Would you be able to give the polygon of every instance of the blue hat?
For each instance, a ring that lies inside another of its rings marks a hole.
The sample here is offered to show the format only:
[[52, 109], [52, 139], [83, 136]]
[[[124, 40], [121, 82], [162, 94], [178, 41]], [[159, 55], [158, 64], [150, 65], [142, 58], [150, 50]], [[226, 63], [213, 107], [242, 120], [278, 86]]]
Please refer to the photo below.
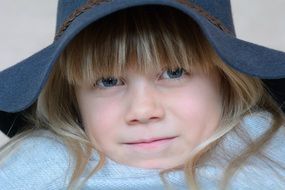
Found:
[[[3, 114], [7, 112], [13, 113], [20, 112], [30, 107], [37, 99], [39, 94], [46, 82], [54, 64], [61, 53], [70, 41], [83, 29], [95, 21], [105, 16], [120, 10], [132, 7], [146, 5], [160, 5], [172, 7], [179, 10], [188, 15], [199, 25], [203, 33], [222, 60], [231, 67], [241, 72], [264, 79], [272, 79], [285, 78], [285, 53], [241, 40], [236, 38], [234, 28], [232, 17], [230, 0], [134, 0], [59, 0], [58, 5], [56, 33], [55, 39], [52, 44], [17, 64], [1, 72], [0, 73], [0, 111], [2, 111], [0, 115], [0, 120], [7, 119]], [[7, 132], [8, 126], [0, 126], [1, 130]]]

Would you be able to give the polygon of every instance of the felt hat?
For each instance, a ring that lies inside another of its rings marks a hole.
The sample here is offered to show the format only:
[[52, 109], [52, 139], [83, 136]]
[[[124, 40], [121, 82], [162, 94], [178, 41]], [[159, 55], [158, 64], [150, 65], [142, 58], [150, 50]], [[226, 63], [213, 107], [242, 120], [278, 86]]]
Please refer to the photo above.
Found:
[[264, 79], [281, 79], [279, 80], [267, 80], [267, 82], [279, 89], [276, 85], [278, 82], [283, 84], [285, 76], [285, 53], [248, 42], [236, 38], [232, 17], [230, 0], [130, 0], [59, 0], [58, 4], [57, 17], [56, 34], [53, 43], [17, 64], [5, 70], [0, 72], [0, 129], [9, 136], [13, 136], [14, 132], [20, 125], [16, 124], [17, 113], [27, 109], [36, 102], [39, 94], [46, 82], [53, 65], [61, 53], [70, 41], [83, 29], [95, 21], [105, 16], [120, 10], [136, 6], [151, 5], [155, 5], [168, 6], [177, 9], [190, 16], [200, 27], [203, 33], [222, 60], [231, 67], [241, 72]]

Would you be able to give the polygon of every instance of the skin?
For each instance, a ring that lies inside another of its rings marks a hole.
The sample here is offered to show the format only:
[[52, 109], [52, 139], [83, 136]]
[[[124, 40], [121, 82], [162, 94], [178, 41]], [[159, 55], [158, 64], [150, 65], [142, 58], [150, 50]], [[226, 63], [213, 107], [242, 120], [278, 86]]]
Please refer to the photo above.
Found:
[[[106, 87], [106, 80], [98, 79], [93, 86], [85, 84], [76, 88], [76, 95], [84, 127], [88, 136], [94, 145], [108, 157], [114, 161], [123, 164], [136, 167], [151, 169], [166, 169], [183, 165], [190, 156], [193, 149], [203, 141], [211, 136], [219, 125], [221, 110], [221, 103], [219, 91], [214, 78], [197, 71], [193, 71], [191, 73], [184, 72], [180, 75], [170, 77], [168, 71], [153, 71], [146, 74], [140, 73], [133, 69], [129, 69], [124, 75], [120, 77], [110, 86]], [[160, 140], [153, 143], [147, 143], [133, 144], [133, 142], [144, 139], [173, 137], [171, 140]]]

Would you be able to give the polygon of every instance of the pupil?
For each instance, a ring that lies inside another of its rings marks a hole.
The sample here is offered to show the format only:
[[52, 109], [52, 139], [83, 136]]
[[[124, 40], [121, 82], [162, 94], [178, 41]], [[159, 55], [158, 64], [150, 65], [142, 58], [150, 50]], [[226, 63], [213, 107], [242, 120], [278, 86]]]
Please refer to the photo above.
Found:
[[179, 68], [175, 70], [168, 70], [167, 73], [170, 78], [176, 78], [181, 77], [183, 73], [183, 69], [181, 68]]
[[114, 78], [110, 78], [112, 77], [108, 78], [102, 79], [102, 83], [105, 84], [103, 85], [108, 87], [116, 85], [118, 80]]

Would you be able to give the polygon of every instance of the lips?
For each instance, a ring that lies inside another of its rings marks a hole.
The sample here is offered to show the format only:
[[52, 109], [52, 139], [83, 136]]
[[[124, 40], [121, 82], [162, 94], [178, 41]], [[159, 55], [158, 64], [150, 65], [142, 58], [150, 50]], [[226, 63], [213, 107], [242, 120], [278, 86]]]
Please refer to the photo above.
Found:
[[143, 144], [149, 144], [157, 142], [168, 141], [173, 139], [177, 137], [175, 136], [171, 137], [158, 137], [146, 139], [142, 139], [129, 142], [125, 143], [126, 144], [130, 145]]
[[159, 137], [143, 139], [135, 140], [130, 142], [124, 143], [125, 146], [131, 150], [141, 154], [141, 153], [149, 155], [160, 153], [162, 151], [171, 147], [172, 143], [174, 143], [177, 136], [173, 136], [171, 137]]

